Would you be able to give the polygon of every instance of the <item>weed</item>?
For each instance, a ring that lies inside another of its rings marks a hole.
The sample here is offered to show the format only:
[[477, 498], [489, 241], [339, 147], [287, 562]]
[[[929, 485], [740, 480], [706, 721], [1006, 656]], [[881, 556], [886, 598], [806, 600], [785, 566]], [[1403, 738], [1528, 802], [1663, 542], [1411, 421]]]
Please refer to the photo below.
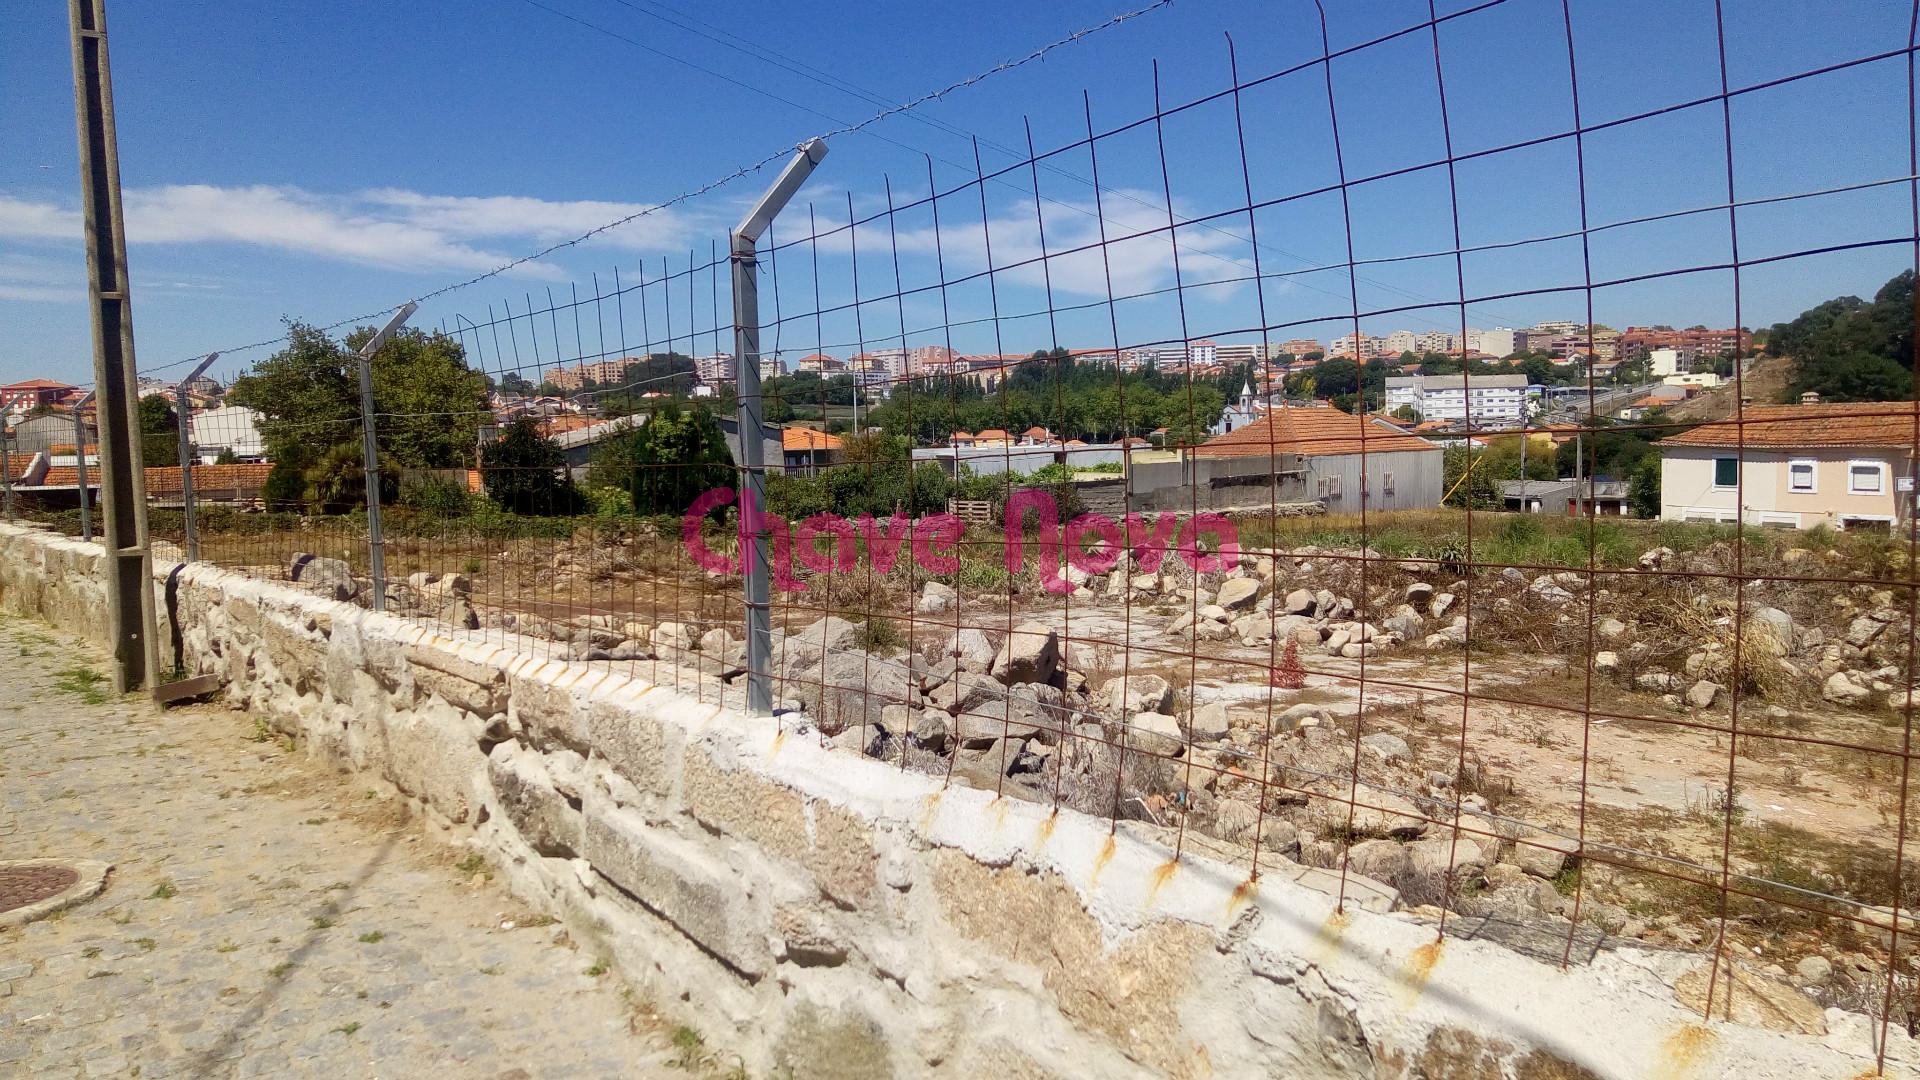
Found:
[[584, 970], [584, 974], [588, 976], [597, 978], [606, 974], [609, 969], [609, 963], [605, 958], [596, 959], [594, 963]]
[[497, 976], [503, 973], [503, 966], [496, 964], [483, 966], [478, 969], [479, 973], [488, 976]]
[[162, 880], [155, 888], [148, 898], [164, 900], [171, 899], [178, 895], [178, 888], [169, 880]]
[[93, 959], [99, 957], [102, 951], [100, 947], [96, 946], [88, 946], [81, 951], [81, 956], [85, 959]]
[[906, 641], [891, 620], [877, 615], [872, 615], [862, 624], [857, 640], [859, 647], [869, 652], [880, 653], [903, 647]]
[[109, 694], [100, 687], [107, 680], [100, 673], [84, 667], [75, 667], [55, 674], [54, 685], [59, 690], [77, 695], [89, 705], [105, 704], [109, 699]]
[[266, 742], [274, 737], [271, 728], [266, 718], [256, 717], [253, 721], [253, 726], [250, 734], [246, 736], [247, 741], [258, 743]]
[[675, 1028], [670, 1037], [671, 1041], [677, 1052], [675, 1056], [669, 1063], [675, 1067], [691, 1070], [703, 1060], [705, 1048], [704, 1039], [699, 1032], [684, 1024]]
[[455, 868], [462, 874], [471, 875], [478, 873], [486, 866], [486, 860], [484, 856], [478, 853], [472, 853], [461, 859], [455, 864]]
[[314, 916], [311, 920], [312, 929], [323, 930], [332, 928], [336, 925], [336, 921], [332, 917], [326, 916]]
[[360, 935], [357, 939], [360, 943], [367, 944], [376, 944], [385, 939], [385, 935], [382, 931], [375, 930]]
[[230, 941], [225, 941], [215, 947], [216, 952], [222, 954], [228, 954], [237, 951], [241, 946]]
[[135, 939], [133, 943], [144, 951], [149, 952], [153, 951], [157, 946], [157, 942], [152, 938], [144, 938]]
[[268, 969], [269, 976], [275, 979], [282, 979], [291, 971], [294, 965], [291, 961], [283, 961], [274, 965]]
[[359, 1022], [355, 1021], [344, 1024], [333, 1029], [331, 1029], [333, 1033], [338, 1033], [349, 1036], [353, 1035], [360, 1029], [361, 1025]]
[[302, 824], [308, 826], [315, 826], [325, 824], [327, 819], [316, 817], [303, 820]]

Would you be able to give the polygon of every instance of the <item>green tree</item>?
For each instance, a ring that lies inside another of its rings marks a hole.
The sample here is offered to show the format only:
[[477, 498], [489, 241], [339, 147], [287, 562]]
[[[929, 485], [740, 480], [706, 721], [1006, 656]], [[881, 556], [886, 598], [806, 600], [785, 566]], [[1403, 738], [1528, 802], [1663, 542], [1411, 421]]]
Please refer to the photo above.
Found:
[[1487, 509], [1499, 509], [1502, 505], [1497, 479], [1482, 459], [1484, 452], [1465, 446], [1452, 446], [1443, 451], [1443, 490], [1445, 505], [1458, 508]]
[[522, 416], [509, 425], [498, 439], [482, 448], [480, 455], [483, 484], [488, 498], [501, 508], [515, 513], [546, 516], [579, 514], [585, 502], [567, 472], [564, 450], [555, 442], [541, 434], [533, 418]]
[[[407, 328], [391, 337], [372, 359], [376, 433], [384, 466], [440, 468], [471, 464], [480, 424], [489, 419], [484, 378], [467, 367], [460, 344], [444, 336]], [[226, 399], [261, 412], [259, 427], [269, 456], [277, 460], [304, 447], [329, 447], [362, 439], [356, 351], [375, 333], [371, 327], [358, 328], [338, 342], [319, 329], [291, 321], [286, 346], [235, 382]]]
[[686, 412], [671, 398], [641, 425], [605, 441], [595, 456], [592, 473], [594, 486], [613, 486], [629, 492], [635, 511], [641, 514], [678, 514], [684, 512], [698, 496], [710, 489], [734, 484], [733, 462], [721, 428], [710, 413], [700, 406]]
[[1889, 280], [1869, 303], [1851, 295], [1837, 298], [1811, 308], [1790, 322], [1774, 326], [1766, 335], [1768, 351], [1792, 358], [1794, 367], [1786, 398], [1791, 401], [1810, 391], [1834, 401], [1912, 400], [1914, 274], [1909, 269]]
[[1661, 458], [1657, 453], [1643, 457], [1635, 466], [1630, 474], [1627, 499], [1629, 508], [1634, 515], [1641, 518], [1659, 518], [1661, 511]]
[[165, 396], [156, 394], [141, 397], [138, 408], [143, 460], [149, 466], [179, 465], [178, 431], [178, 420], [175, 409]]

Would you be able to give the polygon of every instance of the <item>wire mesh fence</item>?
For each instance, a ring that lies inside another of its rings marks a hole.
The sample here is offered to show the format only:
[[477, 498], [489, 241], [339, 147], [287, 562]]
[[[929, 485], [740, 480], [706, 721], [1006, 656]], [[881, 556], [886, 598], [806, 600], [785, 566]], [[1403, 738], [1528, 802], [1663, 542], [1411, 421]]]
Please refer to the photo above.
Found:
[[[1251, 73], [1224, 42], [1225, 90], [1169, 103], [1134, 118], [1102, 118], [1083, 94], [1080, 131], [997, 168], [937, 166], [788, 210], [758, 251], [762, 355], [734, 356], [726, 242], [408, 332], [374, 358], [388, 612], [524, 652], [593, 665], [738, 707], [752, 677], [771, 681], [775, 725], [906, 769], [1100, 817], [1263, 874], [1310, 880], [1356, 903], [1393, 897], [1444, 934], [1491, 937], [1564, 965], [1622, 943], [1711, 953], [1703, 985], [1678, 990], [1706, 1014], [1731, 1017], [1774, 976], [1833, 1004], [1915, 1032], [1914, 873], [1907, 855], [1916, 628], [1912, 276], [1875, 299], [1900, 369], [1887, 401], [1778, 403], [1798, 338], [1757, 349], [1742, 310], [1752, 290], [1849, 271], [1861, 252], [1920, 262], [1912, 37], [1740, 81], [1714, 4], [1715, 90], [1668, 99], [1644, 90], [1583, 114], [1580, 96], [1617, 57], [1584, 55], [1573, 5], [1495, 0], [1337, 48], [1326, 30], [1308, 60]], [[276, 461], [195, 466], [200, 558], [365, 604], [373, 590], [351, 345], [296, 331], [292, 346], [236, 384]], [[1741, 115], [1798, 94], [1849, 93], [1859, 78], [1899, 92], [1898, 167], [1776, 185], [1740, 136]], [[1467, 41], [1525, 13], [1560, 70], [1569, 120], [1506, 137], [1458, 129], [1447, 104]], [[1693, 124], [1714, 174], [1630, 213], [1611, 193], [1643, 132]], [[1381, 156], [1379, 98], [1348, 104], [1356, 73], [1387, 62], [1435, 123], [1437, 152]], [[1706, 285], [1725, 330], [1608, 330], [1681, 278]], [[1474, 214], [1535, 169], [1563, 180], [1570, 206], [1530, 214], [1524, 235], [1490, 235]], [[764, 532], [774, 588], [766, 668], [749, 671], [740, 565]], [[155, 543], [186, 546], [177, 475], [149, 467]], [[1544, 296], [1575, 316], [1527, 337], [1472, 326]], [[741, 428], [736, 365], [758, 364], [765, 426]], [[743, 508], [742, 444], [764, 446], [766, 507]], [[1881, 209], [1865, 233], [1826, 216], [1847, 199]], [[10, 494], [60, 485], [22, 469]], [[1330, 243], [1340, 258], [1300, 256], [1303, 236]], [[1792, 219], [1743, 246], [1742, 225]], [[1388, 351], [1377, 331], [1408, 324], [1403, 348]]]

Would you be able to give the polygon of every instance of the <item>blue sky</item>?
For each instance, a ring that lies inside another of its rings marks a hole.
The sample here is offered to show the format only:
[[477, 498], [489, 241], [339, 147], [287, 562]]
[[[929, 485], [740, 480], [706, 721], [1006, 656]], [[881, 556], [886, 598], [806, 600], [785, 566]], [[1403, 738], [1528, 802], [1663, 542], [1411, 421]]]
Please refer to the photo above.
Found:
[[[276, 336], [283, 315], [325, 323], [424, 293], [700, 185], [825, 129], [935, 88], [1146, 1], [932, 5], [828, 3], [695, 6], [685, 0], [496, 0], [488, 4], [343, 2], [295, 7], [116, 0], [109, 15], [141, 367]], [[1257, 341], [1262, 305], [1274, 337], [1331, 337], [1352, 327], [1345, 216], [1357, 259], [1402, 259], [1358, 268], [1357, 303], [1367, 332], [1459, 327], [1454, 257], [1405, 258], [1453, 248], [1452, 196], [1466, 247], [1566, 234], [1581, 223], [1573, 139], [1554, 140], [1429, 168], [1336, 191], [1283, 201], [1245, 213], [1178, 228], [1179, 295], [1166, 231], [1059, 256], [1064, 249], [1165, 226], [1161, 138], [1174, 217], [1182, 221], [1246, 207], [1231, 96], [1098, 140], [1099, 202], [1084, 144], [986, 184], [986, 230], [971, 178], [974, 134], [989, 173], [1024, 156], [1026, 119], [1042, 152], [1083, 139], [1082, 89], [1102, 133], [1153, 114], [1155, 59], [1163, 105], [1186, 104], [1230, 87], [1224, 32], [1233, 33], [1243, 84], [1320, 54], [1312, 4], [1180, 1], [941, 101], [844, 137], [771, 237], [780, 247], [761, 296], [788, 356], [901, 343], [952, 344], [964, 351], [1111, 344], [1106, 273], [1122, 344], [1194, 337]], [[1239, 97], [1256, 204], [1336, 183], [1441, 161], [1448, 131], [1460, 156], [1571, 130], [1573, 119], [1560, 0], [1450, 1], [1439, 31], [1450, 124], [1441, 125], [1430, 32], [1423, 29], [1333, 62], [1342, 159], [1335, 158], [1320, 67], [1250, 86]], [[65, 6], [40, 4], [12, 16], [0, 50], [0, 310], [0, 380], [42, 375], [83, 381], [90, 371]], [[546, 318], [470, 339], [488, 369], [582, 354], [713, 347], [712, 308], [728, 304], [706, 273], [662, 287], [633, 285], [705, 256], [769, 176], [752, 176], [426, 306], [419, 324], [498, 318], [621, 279], [625, 295]], [[1907, 176], [1907, 61], [1898, 56], [1734, 99], [1735, 192], [1743, 202]], [[1719, 91], [1712, 0], [1583, 0], [1573, 5], [1583, 121], [1589, 126]], [[1717, 102], [1585, 135], [1587, 216], [1596, 225], [1724, 204], [1726, 152]], [[1735, 88], [1907, 45], [1911, 4], [1892, 0], [1727, 0], [1728, 79]], [[1897, 184], [1739, 209], [1742, 259], [1911, 234], [1908, 187]], [[1566, 289], [1472, 304], [1465, 320], [1483, 327], [1586, 315], [1580, 243], [1576, 237], [1466, 254], [1468, 296]], [[1913, 259], [1911, 246], [1898, 245], [1750, 266], [1740, 276], [1743, 322], [1763, 326], [1840, 292], [1867, 294]], [[1607, 229], [1591, 237], [1592, 278], [1601, 282], [1731, 258], [1723, 210]], [[1733, 273], [1719, 270], [1596, 289], [1594, 318], [1608, 324], [1733, 322]], [[1425, 0], [1328, 5], [1336, 51], [1425, 21]], [[932, 155], [947, 281], [943, 315], [924, 155]], [[233, 353], [216, 370], [227, 374], [269, 350]], [[905, 209], [887, 220], [883, 176]], [[825, 317], [812, 320], [815, 255]], [[906, 299], [892, 299], [895, 243]], [[851, 307], [855, 243], [863, 305]], [[1000, 274], [981, 277], [989, 238]]]

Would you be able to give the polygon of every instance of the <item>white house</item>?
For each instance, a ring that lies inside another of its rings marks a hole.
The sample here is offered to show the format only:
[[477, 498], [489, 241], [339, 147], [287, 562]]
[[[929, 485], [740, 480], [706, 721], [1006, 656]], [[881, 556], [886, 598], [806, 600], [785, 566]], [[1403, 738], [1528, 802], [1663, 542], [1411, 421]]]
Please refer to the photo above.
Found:
[[202, 462], [211, 464], [225, 451], [230, 450], [237, 461], [243, 463], [259, 462], [264, 459], [264, 446], [257, 425], [260, 415], [256, 410], [236, 405], [227, 405], [220, 408], [193, 413], [189, 420], [189, 436]]
[[1908, 518], [1914, 507], [1915, 434], [1920, 420], [1913, 402], [1747, 406], [1736, 419], [1709, 423], [1660, 441], [1662, 520], [1729, 523], [1740, 521], [1765, 527], [1792, 528], [1832, 527], [1887, 529]]

